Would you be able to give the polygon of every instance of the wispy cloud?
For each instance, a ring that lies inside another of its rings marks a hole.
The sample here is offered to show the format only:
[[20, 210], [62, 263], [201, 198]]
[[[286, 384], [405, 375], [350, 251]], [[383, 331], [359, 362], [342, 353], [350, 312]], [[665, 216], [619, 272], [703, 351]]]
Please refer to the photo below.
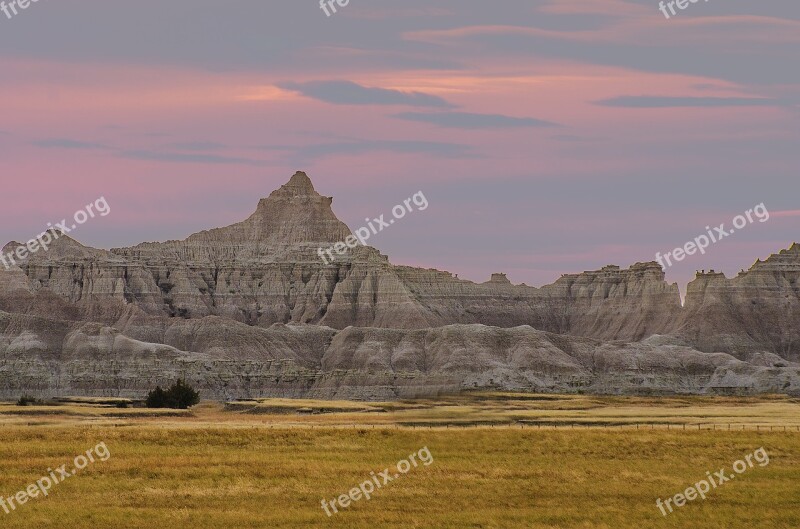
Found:
[[195, 142], [173, 143], [167, 147], [181, 151], [213, 151], [225, 149], [229, 146], [220, 143], [212, 142], [204, 142], [199, 141]]
[[603, 141], [603, 139], [598, 137], [591, 137], [575, 135], [565, 134], [555, 135], [549, 137], [554, 140], [570, 143], [593, 143]]
[[785, 210], [781, 211], [777, 211], [771, 212], [771, 216], [772, 215], [776, 217], [800, 217], [800, 210]]
[[509, 128], [542, 127], [555, 127], [560, 126], [555, 123], [539, 119], [527, 117], [515, 117], [497, 114], [487, 114], [459, 112], [420, 113], [416, 112], [405, 112], [392, 116], [400, 119], [421, 122], [449, 128], [476, 129]]
[[226, 145], [210, 142], [191, 142], [170, 144], [168, 150], [156, 149], [118, 149], [102, 144], [62, 138], [52, 138], [31, 142], [36, 146], [49, 149], [98, 150], [113, 151], [117, 158], [178, 163], [192, 163], [221, 165], [226, 164], [234, 164], [256, 166], [263, 165], [267, 162], [249, 158], [201, 153], [205, 151], [227, 149]]
[[593, 102], [597, 105], [610, 107], [631, 108], [666, 108], [689, 107], [704, 107], [708, 108], [721, 107], [772, 107], [787, 106], [787, 103], [775, 99], [767, 98], [735, 97], [679, 97], [657, 96], [620, 96]]
[[128, 151], [122, 151], [117, 155], [122, 158], [138, 160], [180, 163], [214, 164], [219, 165], [226, 165], [235, 164], [240, 165], [261, 166], [267, 163], [259, 160], [246, 158], [227, 156], [204, 154], [190, 154], [175, 152], [152, 151], [142, 150], [130, 150]]
[[297, 149], [292, 157], [293, 161], [300, 162], [338, 155], [358, 155], [379, 152], [386, 152], [402, 154], [410, 154], [427, 155], [444, 158], [476, 158], [481, 156], [473, 152], [471, 147], [464, 145], [440, 142], [422, 141], [388, 140], [373, 140], [369, 141], [355, 141], [339, 142], [305, 146]]
[[63, 138], [53, 138], [34, 141], [33, 145], [44, 148], [91, 150], [106, 150], [111, 148], [100, 143], [87, 142]]
[[304, 83], [285, 82], [276, 84], [279, 88], [296, 92], [308, 97], [332, 104], [345, 105], [399, 105], [425, 107], [454, 108], [455, 107], [440, 97], [416, 91], [407, 92], [391, 89], [372, 87], [366, 87], [350, 81], [334, 80], [332, 81], [312, 81]]

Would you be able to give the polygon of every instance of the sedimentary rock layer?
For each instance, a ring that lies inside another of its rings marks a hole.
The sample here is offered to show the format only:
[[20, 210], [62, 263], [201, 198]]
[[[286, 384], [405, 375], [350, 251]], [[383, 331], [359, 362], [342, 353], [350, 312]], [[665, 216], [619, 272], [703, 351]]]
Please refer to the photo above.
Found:
[[0, 313], [0, 398], [14, 398], [24, 393], [42, 397], [67, 395], [141, 397], [151, 388], [182, 378], [199, 388], [205, 398], [228, 399], [272, 396], [380, 400], [426, 396], [483, 388], [536, 392], [667, 393], [753, 393], [766, 391], [800, 393], [800, 365], [767, 355], [758, 362], [745, 362], [723, 353], [706, 354], [658, 335], [642, 342], [610, 344], [594, 340], [549, 333], [524, 326], [506, 329], [475, 324], [412, 330], [350, 327], [340, 331], [322, 326], [277, 324], [268, 330], [229, 322], [215, 316], [197, 320], [174, 319], [164, 328], [162, 344], [139, 341], [114, 328], [95, 323], [59, 322], [29, 316]]
[[[317, 253], [347, 239], [351, 230], [332, 213], [331, 198], [318, 195], [306, 173], [296, 173], [289, 182], [258, 203], [255, 213], [240, 223], [195, 234], [184, 240], [142, 244], [108, 251], [89, 248], [62, 233], [48, 251], [39, 251], [9, 270], [0, 269], [0, 359], [0, 394], [23, 390], [138, 393], [162, 379], [186, 374], [218, 396], [266, 394], [381, 397], [473, 387], [566, 391], [581, 388], [599, 391], [706, 391], [727, 387], [751, 390], [793, 390], [794, 363], [800, 361], [800, 245], [796, 244], [730, 279], [718, 273], [701, 273], [689, 286], [683, 307], [677, 285], [666, 283], [663, 271], [656, 262], [638, 263], [626, 269], [610, 265], [600, 270], [562, 276], [555, 283], [538, 288], [511, 284], [502, 273], [481, 284], [459, 279], [449, 272], [394, 265], [374, 248], [358, 245], [326, 264]], [[21, 245], [11, 242], [3, 249], [6, 254]]]

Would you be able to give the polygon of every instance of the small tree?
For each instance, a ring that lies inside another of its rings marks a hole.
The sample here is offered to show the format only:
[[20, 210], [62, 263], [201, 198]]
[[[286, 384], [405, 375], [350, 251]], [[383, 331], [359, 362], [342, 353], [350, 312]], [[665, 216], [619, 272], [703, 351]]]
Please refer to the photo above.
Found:
[[163, 408], [186, 409], [199, 403], [199, 393], [182, 380], [177, 380], [174, 385], [165, 391], [159, 386], [148, 394], [146, 404], [148, 408]]
[[199, 393], [190, 386], [180, 379], [168, 391], [169, 400], [173, 408], [186, 409], [199, 403]]
[[149, 408], [163, 408], [167, 407], [167, 396], [165, 391], [158, 385], [155, 390], [149, 392], [146, 402], [146, 406]]

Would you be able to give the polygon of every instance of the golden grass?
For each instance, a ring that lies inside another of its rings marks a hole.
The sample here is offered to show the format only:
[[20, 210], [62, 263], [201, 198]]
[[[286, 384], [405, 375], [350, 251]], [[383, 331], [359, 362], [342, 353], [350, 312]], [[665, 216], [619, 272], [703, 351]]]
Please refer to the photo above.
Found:
[[590, 427], [698, 429], [782, 429], [800, 431], [800, 399], [781, 395], [749, 397], [626, 397], [570, 395], [542, 395], [479, 392], [433, 399], [390, 402], [367, 402], [279, 399], [258, 399], [224, 404], [205, 402], [191, 410], [155, 410], [139, 408], [120, 409], [104, 404], [74, 402], [57, 406], [17, 406], [12, 403], [0, 404], [0, 424], [68, 425], [75, 421], [87, 421], [97, 424], [135, 424], [145, 419], [159, 419], [158, 425], [192, 427], [203, 424], [247, 427], [255, 425], [274, 425], [304, 427], [327, 426], [457, 427], [491, 426], [496, 427]]
[[[8, 496], [37, 479], [46, 469], [66, 462], [102, 440], [110, 447], [111, 458], [54, 487], [46, 500], [35, 499], [8, 515], [1, 513], [4, 527], [136, 528], [149, 527], [235, 528], [256, 527], [538, 528], [575, 527], [583, 528], [694, 527], [705, 523], [718, 527], [800, 528], [797, 500], [800, 493], [800, 436], [794, 434], [743, 432], [693, 432], [584, 430], [576, 431], [489, 429], [443, 431], [233, 428], [164, 429], [141, 426], [134, 428], [16, 428], [0, 430], [0, 489]], [[709, 494], [708, 500], [693, 502], [663, 519], [654, 500], [671, 496], [705, 477], [705, 471], [725, 467], [761, 446], [770, 454], [770, 465], [753, 469]], [[435, 462], [418, 468], [329, 519], [320, 508], [321, 498], [333, 499], [424, 446], [429, 447]]]
[[[262, 400], [255, 405], [282, 409], [280, 413], [250, 413], [207, 402], [179, 416], [141, 416], [151, 410], [105, 408], [79, 405], [59, 406], [64, 415], [20, 416], [6, 414], [12, 410], [46, 411], [37, 407], [0, 406], [0, 495], [8, 497], [102, 441], [110, 448], [111, 459], [94, 464], [51, 490], [49, 497], [33, 499], [9, 515], [0, 510], [0, 526], [12, 528], [52, 527], [85, 528], [353, 528], [566, 528], [597, 529], [717, 527], [787, 529], [800, 528], [800, 432], [782, 430], [783, 424], [798, 424], [798, 402], [788, 398], [665, 398], [651, 399], [575, 396], [531, 399], [524, 396], [482, 393], [434, 400], [391, 403], [341, 403]], [[763, 446], [770, 456], [769, 466], [757, 467], [664, 518], [654, 501], [677, 494], [704, 477], [706, 472], [731, 467], [733, 462]], [[321, 508], [321, 498], [333, 499], [427, 445], [435, 463], [417, 468], [329, 519]], [[648, 428], [653, 421], [674, 424], [691, 419], [705, 429]], [[709, 430], [713, 423], [736, 419], [747, 431]], [[312, 415], [286, 414], [293, 408], [334, 408], [337, 412]], [[573, 423], [598, 424], [609, 421], [616, 426], [572, 429]], [[513, 422], [520, 418], [552, 425], [542, 428]], [[374, 407], [386, 409], [384, 413], [353, 411]], [[458, 422], [470, 428], [447, 427]]]

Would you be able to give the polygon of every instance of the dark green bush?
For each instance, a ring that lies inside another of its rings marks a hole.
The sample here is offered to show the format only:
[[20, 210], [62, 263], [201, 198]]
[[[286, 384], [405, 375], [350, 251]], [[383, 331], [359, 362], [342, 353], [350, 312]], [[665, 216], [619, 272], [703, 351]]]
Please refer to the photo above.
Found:
[[27, 406], [32, 405], [41, 404], [40, 400], [34, 397], [27, 395], [23, 395], [17, 402], [17, 406]]
[[183, 381], [179, 380], [171, 387], [165, 391], [159, 386], [149, 393], [146, 402], [147, 408], [161, 408], [186, 409], [199, 403], [199, 393]]

